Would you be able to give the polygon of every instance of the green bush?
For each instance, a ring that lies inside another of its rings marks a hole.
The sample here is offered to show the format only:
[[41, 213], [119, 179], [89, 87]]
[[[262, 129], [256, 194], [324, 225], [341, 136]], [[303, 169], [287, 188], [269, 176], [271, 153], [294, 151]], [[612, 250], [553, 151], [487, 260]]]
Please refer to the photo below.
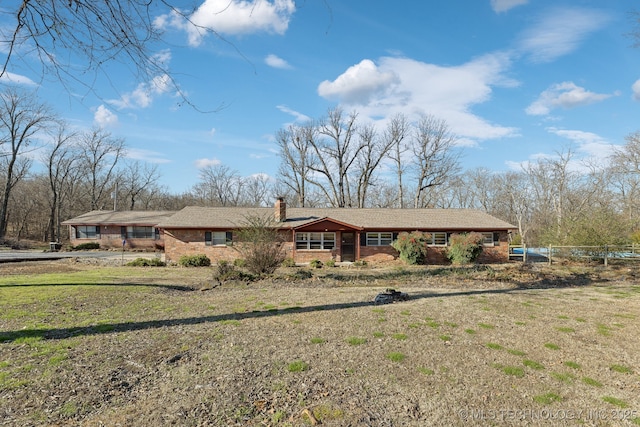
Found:
[[392, 245], [399, 253], [401, 259], [411, 265], [422, 264], [426, 264], [427, 250], [427, 246], [431, 239], [431, 234], [415, 231], [410, 233], [404, 232], [400, 233]]
[[367, 261], [365, 260], [356, 260], [353, 264], [354, 266], [359, 267], [364, 267], [368, 265]]
[[296, 265], [295, 259], [288, 257], [284, 259], [281, 265], [283, 267], [295, 267]]
[[244, 259], [240, 258], [236, 258], [233, 262], [233, 266], [241, 268], [246, 267], [246, 262]]
[[235, 262], [233, 264], [224, 260], [222, 260], [217, 263], [213, 276], [214, 280], [216, 280], [222, 283], [223, 282], [235, 280], [245, 281], [249, 281], [253, 279], [253, 276], [236, 269]]
[[100, 247], [99, 243], [95, 242], [86, 242], [73, 247], [74, 250], [87, 250], [100, 249]]
[[323, 265], [322, 261], [321, 261], [317, 259], [314, 259], [310, 261], [309, 266], [312, 268], [321, 268]]
[[127, 263], [126, 266], [143, 267], [151, 266], [152, 267], [161, 266], [165, 266], [164, 262], [157, 258], [148, 259], [139, 257], [134, 260]]
[[328, 267], [335, 267], [336, 263], [337, 262], [333, 259], [329, 259], [331, 260], [326, 261], [325, 265]]
[[178, 264], [184, 267], [203, 267], [211, 265], [211, 261], [206, 255], [202, 254], [196, 255], [184, 255], [179, 259]]
[[460, 233], [452, 234], [449, 240], [449, 246], [447, 250], [447, 258], [454, 264], [459, 265], [463, 265], [475, 262], [483, 249], [483, 235], [480, 233], [473, 232], [471, 233]]

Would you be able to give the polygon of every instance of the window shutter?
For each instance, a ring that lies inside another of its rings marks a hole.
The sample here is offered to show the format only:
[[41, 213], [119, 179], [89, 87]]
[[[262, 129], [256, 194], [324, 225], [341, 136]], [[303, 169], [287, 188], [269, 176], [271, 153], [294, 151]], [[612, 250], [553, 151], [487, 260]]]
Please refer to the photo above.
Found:
[[210, 231], [206, 231], [205, 234], [205, 243], [211, 244], [212, 240], [212, 233]]
[[367, 237], [365, 232], [361, 232], [360, 235], [360, 247], [367, 246]]
[[232, 245], [233, 239], [233, 235], [231, 231], [227, 231], [229, 232], [226, 232], [225, 241], [226, 245]]
[[498, 245], [500, 240], [500, 236], [498, 232], [494, 232], [493, 235], [493, 239], [494, 245]]
[[95, 231], [96, 237], [99, 237], [100, 235], [100, 226], [98, 225], [96, 226], [95, 227]]
[[399, 238], [398, 237], [399, 233], [395, 232], [393, 233], [392, 234], [392, 240], [395, 241]]

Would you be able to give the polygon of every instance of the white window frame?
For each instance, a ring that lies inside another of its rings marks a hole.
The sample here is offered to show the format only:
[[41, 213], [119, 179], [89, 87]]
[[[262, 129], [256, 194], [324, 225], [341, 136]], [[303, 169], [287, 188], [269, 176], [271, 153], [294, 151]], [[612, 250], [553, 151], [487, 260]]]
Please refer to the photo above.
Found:
[[336, 242], [336, 232], [296, 232], [295, 243], [296, 250], [331, 250], [335, 248]]
[[390, 246], [393, 241], [393, 232], [366, 232], [366, 246]]
[[495, 246], [494, 237], [494, 233], [492, 232], [482, 232], [483, 240], [483, 245], [486, 246]]
[[447, 246], [448, 244], [448, 233], [446, 232], [430, 232], [431, 236], [431, 246]]
[[[205, 246], [227, 246], [227, 231], [205, 231]], [[207, 233], [210, 233], [211, 240], [207, 240]]]

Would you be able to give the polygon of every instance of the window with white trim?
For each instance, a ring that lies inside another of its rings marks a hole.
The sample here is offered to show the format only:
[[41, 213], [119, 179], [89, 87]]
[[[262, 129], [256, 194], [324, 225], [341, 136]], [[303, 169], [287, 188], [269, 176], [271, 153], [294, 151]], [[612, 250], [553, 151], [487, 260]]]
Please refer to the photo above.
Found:
[[387, 246], [392, 244], [393, 238], [393, 232], [366, 232], [366, 246]]
[[79, 226], [81, 225], [75, 227], [75, 232], [76, 238], [81, 239], [85, 238], [90, 239], [100, 239], [100, 226]]
[[296, 232], [296, 250], [329, 250], [335, 248], [335, 233], [331, 232]]
[[488, 246], [494, 246], [494, 233], [488, 233], [484, 232], [486, 233], [481, 233], [483, 237], [483, 245]]
[[446, 246], [448, 241], [446, 232], [431, 232], [432, 240], [431, 245], [438, 246]]
[[230, 232], [220, 231], [206, 231], [205, 234], [205, 246], [224, 246], [231, 243], [231, 239]]

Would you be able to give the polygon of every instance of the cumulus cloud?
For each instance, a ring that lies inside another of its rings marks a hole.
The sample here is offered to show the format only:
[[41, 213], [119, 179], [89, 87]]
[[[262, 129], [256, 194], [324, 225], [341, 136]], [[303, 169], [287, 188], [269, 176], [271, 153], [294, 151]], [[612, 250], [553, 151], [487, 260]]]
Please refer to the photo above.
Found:
[[203, 169], [209, 167], [217, 166], [221, 164], [221, 161], [217, 159], [212, 159], [203, 158], [195, 160], [194, 164], [197, 169]]
[[118, 122], [118, 116], [106, 107], [104, 105], [100, 105], [94, 113], [94, 122], [99, 126], [104, 128], [117, 126]]
[[393, 70], [385, 70], [381, 69], [371, 60], [365, 59], [359, 63], [350, 67], [341, 75], [332, 82], [326, 80], [321, 83], [318, 88], [319, 95], [328, 99], [340, 99], [345, 102], [352, 104], [366, 104], [374, 95], [384, 93], [394, 85], [398, 83], [399, 79]]
[[446, 121], [453, 132], [457, 134], [466, 145], [472, 145], [480, 139], [496, 138], [517, 135], [517, 129], [493, 124], [470, 111], [473, 106], [488, 101], [491, 97], [493, 86], [512, 87], [519, 83], [505, 76], [505, 72], [510, 66], [510, 60], [507, 54], [495, 53], [482, 56], [459, 66], [441, 66], [422, 62], [407, 58], [391, 57], [384, 57], [379, 60], [377, 66], [372, 60], [364, 60], [348, 69], [332, 82], [326, 81], [319, 86], [318, 91], [323, 97], [340, 100], [348, 109], [355, 108], [363, 117], [390, 117], [401, 112], [414, 120], [418, 114], [431, 114]]
[[590, 104], [601, 101], [614, 95], [607, 94], [598, 94], [587, 90], [574, 84], [573, 82], [562, 82], [564, 83], [554, 84], [548, 89], [542, 92], [536, 101], [535, 101], [526, 108], [526, 113], [530, 115], [548, 115], [552, 109], [560, 107], [567, 109]]
[[538, 17], [536, 24], [523, 33], [518, 44], [520, 52], [527, 55], [535, 62], [550, 62], [575, 50], [586, 37], [603, 27], [611, 19], [608, 15], [598, 10], [578, 8], [563, 8], [557, 7]]
[[271, 67], [275, 68], [284, 69], [288, 69], [292, 68], [290, 64], [288, 62], [281, 58], [275, 55], [271, 54], [265, 58], [265, 63]]
[[169, 92], [172, 86], [170, 75], [165, 74], [154, 77], [151, 81], [140, 83], [134, 91], [123, 94], [120, 99], [115, 99], [109, 100], [110, 104], [114, 105], [118, 108], [146, 108], [150, 106], [155, 98], [160, 95]]
[[497, 13], [505, 12], [515, 7], [527, 4], [530, 0], [491, 0], [491, 6], [493, 10]]
[[262, 32], [280, 34], [284, 34], [288, 28], [289, 22], [295, 10], [295, 0], [255, 0], [251, 1], [245, 0], [205, 0], [187, 20], [178, 13], [174, 12], [157, 17], [154, 22], [155, 26], [160, 29], [175, 28], [186, 32], [190, 46], [197, 46], [201, 44], [203, 39], [208, 32], [225, 35], [235, 35], [250, 34]]

